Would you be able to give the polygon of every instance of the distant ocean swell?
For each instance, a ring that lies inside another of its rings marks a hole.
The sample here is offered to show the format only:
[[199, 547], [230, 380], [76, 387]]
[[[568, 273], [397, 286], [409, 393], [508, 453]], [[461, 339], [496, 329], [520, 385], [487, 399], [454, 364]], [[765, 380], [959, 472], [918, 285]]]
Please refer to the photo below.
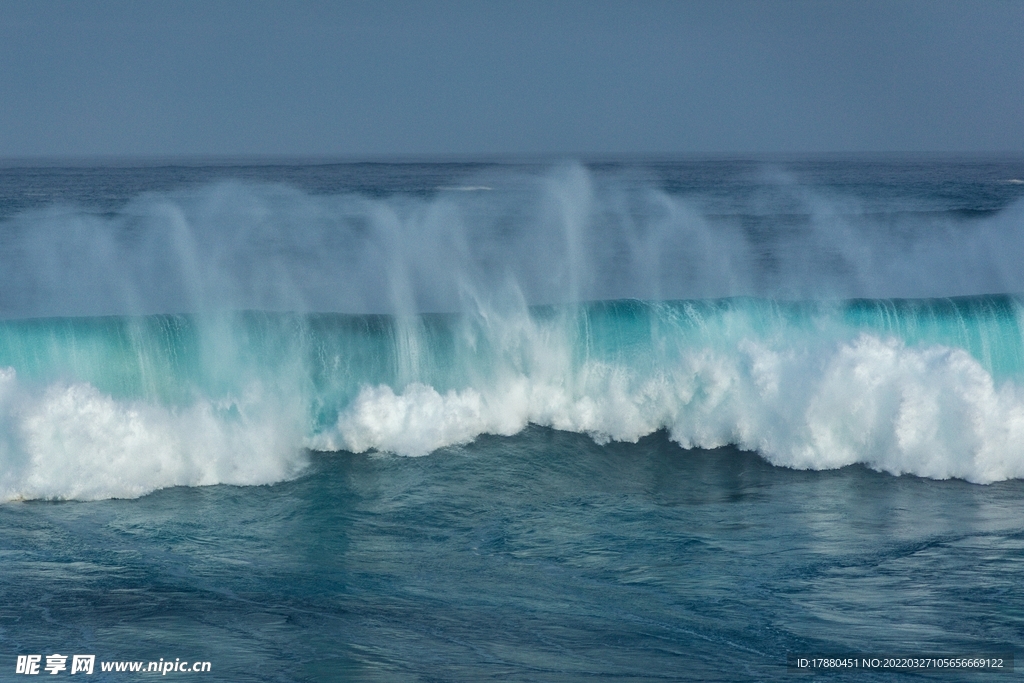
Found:
[[732, 444], [786, 467], [827, 470], [859, 462], [881, 471], [983, 483], [1024, 476], [1024, 347], [1021, 300], [1009, 296], [787, 303], [753, 297], [667, 302], [618, 301], [445, 315], [309, 315], [251, 312], [204, 315], [27, 319], [0, 321], [0, 499], [132, 497], [173, 485], [272, 483], [295, 476], [305, 467], [308, 450], [381, 451], [416, 457], [487, 434], [514, 435], [530, 423], [588, 434], [598, 441], [633, 441], [661, 429], [682, 446], [710, 448]]

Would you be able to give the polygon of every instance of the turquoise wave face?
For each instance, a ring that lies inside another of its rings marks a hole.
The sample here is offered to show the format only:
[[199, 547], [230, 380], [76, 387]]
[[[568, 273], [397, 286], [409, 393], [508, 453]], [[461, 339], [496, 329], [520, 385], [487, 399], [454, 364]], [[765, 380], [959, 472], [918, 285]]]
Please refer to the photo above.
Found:
[[[791, 302], [743, 298], [668, 302], [612, 301], [560, 307], [533, 307], [508, 315], [426, 315], [402, 317], [380, 315], [296, 314], [244, 312], [210, 316], [164, 315], [133, 317], [61, 318], [0, 321], [0, 366], [13, 368], [24, 381], [36, 384], [85, 382], [114, 397], [183, 405], [201, 397], [227, 396], [254, 380], [302, 392], [303, 400], [328, 412], [341, 410], [366, 384], [386, 384], [397, 390], [417, 381], [444, 391], [472, 386], [483, 388], [506, 373], [579, 372], [587, 363], [602, 362], [643, 376], [670, 369], [684, 355], [707, 350], [736, 350], [747, 342], [791, 349], [830, 346], [866, 333], [918, 348], [940, 346], [967, 351], [996, 380], [1016, 379], [1024, 373], [1019, 299], [1004, 295], [923, 300], [856, 300], [837, 302]], [[564, 364], [561, 368], [541, 367], [548, 361]]]
[[662, 429], [683, 446], [715, 447], [730, 444], [756, 451], [776, 464], [804, 468], [830, 468], [858, 462], [889, 472], [988, 481], [1024, 475], [1024, 406], [1018, 387], [1024, 376], [1019, 300], [1009, 295], [950, 299], [789, 302], [748, 298], [666, 302], [618, 301], [454, 315], [370, 316], [246, 312], [214, 315], [35, 319], [0, 322], [0, 455], [4, 460], [3, 498], [132, 496], [162, 486], [220, 482], [265, 484], [301, 471], [307, 450], [372, 450], [415, 456], [472, 440], [481, 434], [515, 434], [530, 423], [589, 434], [599, 442], [636, 439]]

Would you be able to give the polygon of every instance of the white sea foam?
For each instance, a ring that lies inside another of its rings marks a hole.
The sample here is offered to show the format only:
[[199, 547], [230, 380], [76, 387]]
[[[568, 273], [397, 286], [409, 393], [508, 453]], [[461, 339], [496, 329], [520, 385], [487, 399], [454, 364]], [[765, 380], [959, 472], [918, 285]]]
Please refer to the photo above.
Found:
[[88, 500], [136, 497], [164, 487], [205, 485], [221, 483], [245, 485], [272, 483], [295, 476], [305, 464], [296, 415], [279, 405], [272, 410], [256, 388], [241, 401], [226, 406], [202, 401], [188, 408], [175, 409], [115, 399], [86, 384], [53, 385], [38, 393], [20, 385], [16, 373], [10, 368], [0, 370], [0, 501], [23, 499], [69, 499]]
[[589, 363], [575, 371], [540, 377], [519, 375], [482, 390], [471, 388], [443, 393], [422, 384], [412, 384], [397, 394], [389, 386], [365, 387], [334, 427], [308, 440], [309, 447], [326, 450], [345, 449], [359, 452], [374, 449], [405, 455], [423, 455], [446, 445], [467, 443], [482, 433], [513, 434], [531, 423], [592, 435], [597, 441], [633, 441], [662, 428], [683, 447], [713, 448], [729, 444], [758, 452], [774, 464], [801, 469], [833, 469], [858, 462], [880, 471], [942, 479], [954, 477], [982, 483], [1024, 476], [1024, 401], [1018, 388], [1008, 381], [998, 388], [989, 373], [965, 351], [938, 346], [909, 348], [897, 340], [865, 335], [823, 351], [779, 349], [748, 341], [734, 351], [702, 349], [681, 358], [676, 366], [646, 376], [604, 363]]

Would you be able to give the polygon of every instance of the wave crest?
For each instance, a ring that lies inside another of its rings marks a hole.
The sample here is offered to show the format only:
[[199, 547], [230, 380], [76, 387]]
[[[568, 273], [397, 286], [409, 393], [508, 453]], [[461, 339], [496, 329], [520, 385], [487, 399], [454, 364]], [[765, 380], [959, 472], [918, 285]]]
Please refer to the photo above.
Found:
[[545, 377], [517, 375], [485, 389], [448, 390], [445, 394], [418, 382], [397, 393], [387, 385], [365, 386], [332, 426], [307, 442], [311, 449], [365, 451], [373, 449], [411, 456], [424, 455], [441, 447], [470, 442], [481, 434], [513, 434], [531, 423], [590, 435], [599, 442], [633, 441], [664, 428], [681, 447], [715, 448], [729, 444], [758, 452], [773, 464], [802, 469], [831, 469], [859, 463], [881, 471], [942, 479], [954, 477], [982, 483], [1024, 476], [1024, 402], [1016, 385], [1008, 380], [998, 388], [990, 372], [964, 350], [940, 345], [908, 347], [903, 341], [864, 333], [851, 341], [815, 348], [781, 348], [747, 340], [734, 349], [697, 349], [679, 356], [675, 365], [649, 375], [603, 362], [590, 362], [577, 369]]
[[137, 401], [118, 400], [88, 384], [52, 385], [38, 395], [19, 384], [15, 371], [9, 368], [0, 373], [0, 500], [35, 499], [66, 499], [89, 500], [138, 497], [160, 488], [224, 483], [242, 485], [267, 484], [292, 477], [304, 468], [305, 456], [297, 446], [299, 421], [268, 410], [265, 401], [251, 396], [246, 404], [226, 406], [204, 400], [187, 407], [170, 408]]

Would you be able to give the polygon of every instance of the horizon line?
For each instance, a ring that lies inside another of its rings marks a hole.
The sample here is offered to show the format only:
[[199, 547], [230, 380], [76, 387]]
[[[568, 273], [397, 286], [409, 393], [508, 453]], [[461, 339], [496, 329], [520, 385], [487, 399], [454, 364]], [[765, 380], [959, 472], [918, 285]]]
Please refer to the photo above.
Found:
[[504, 153], [310, 154], [116, 154], [23, 155], [0, 156], [0, 168], [37, 167], [88, 167], [93, 166], [122, 167], [197, 166], [259, 166], [411, 164], [547, 164], [577, 161], [583, 163], [624, 163], [635, 162], [654, 163], [727, 160], [738, 161], [838, 159], [906, 159], [921, 158], [954, 160], [963, 159], [1024, 159], [1024, 150], [1008, 151], [904, 151], [806, 151], [744, 152], [740, 151], [640, 152], [618, 153], [586, 152]]

